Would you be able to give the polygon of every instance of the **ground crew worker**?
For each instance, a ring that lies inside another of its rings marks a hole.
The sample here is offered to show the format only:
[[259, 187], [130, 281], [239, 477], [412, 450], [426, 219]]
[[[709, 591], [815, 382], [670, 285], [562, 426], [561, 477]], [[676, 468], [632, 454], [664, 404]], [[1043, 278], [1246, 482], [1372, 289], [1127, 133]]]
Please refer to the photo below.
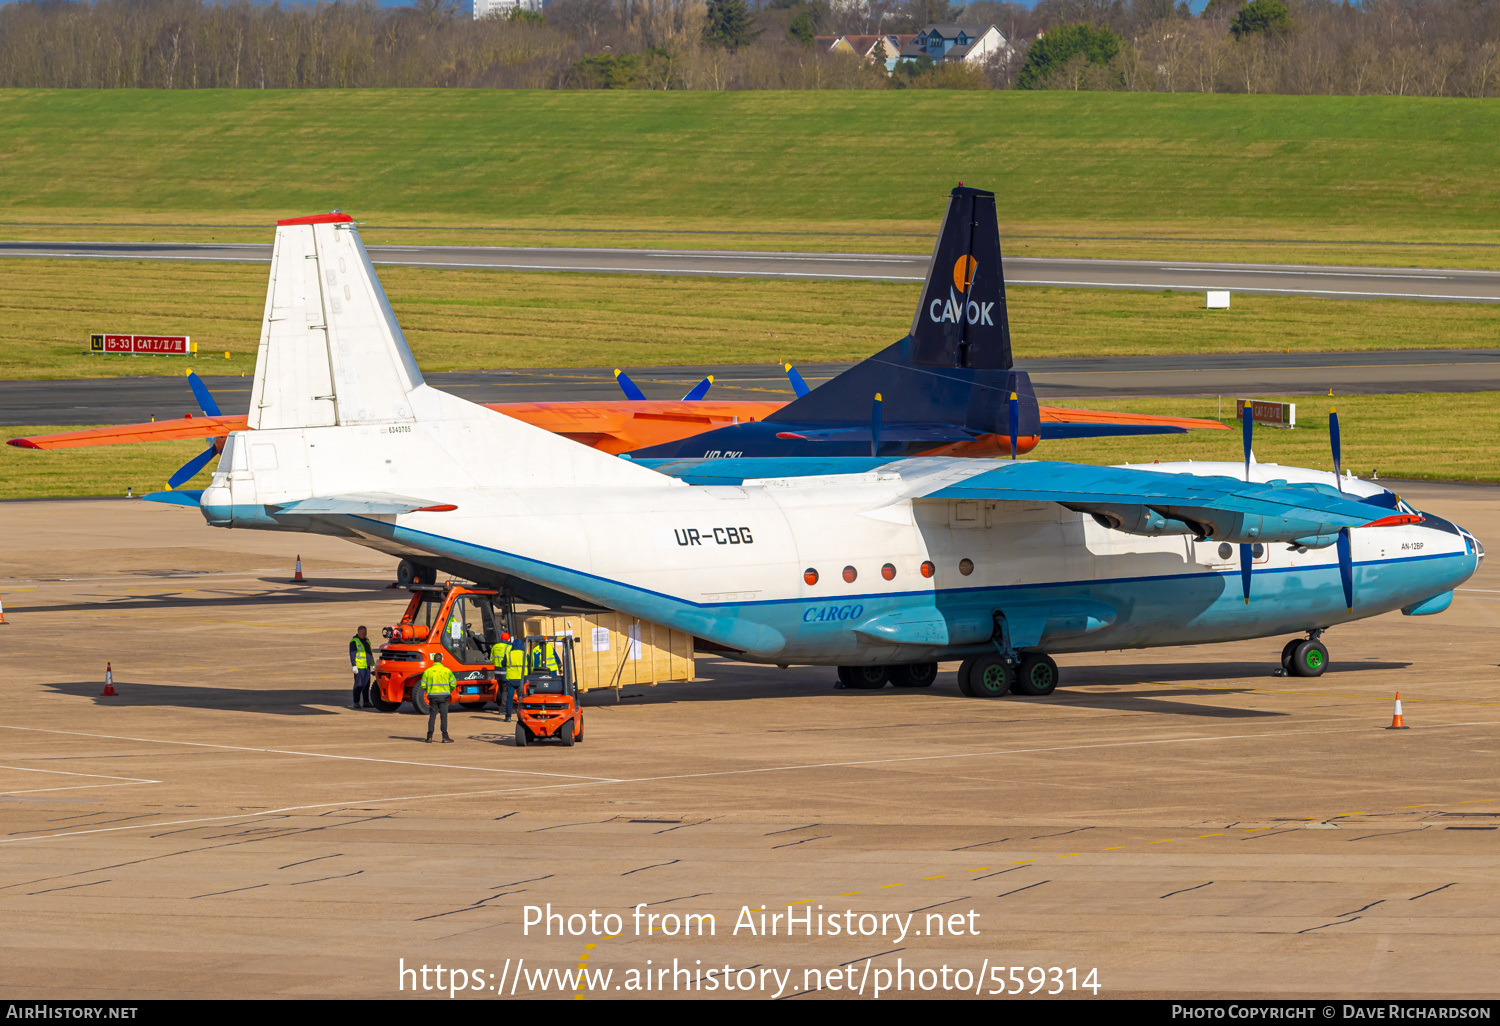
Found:
[[510, 720], [513, 708], [518, 712], [519, 693], [524, 681], [526, 671], [524, 645], [513, 640], [506, 657], [504, 686], [505, 690], [504, 710], [506, 723]]
[[503, 676], [499, 684], [498, 704], [503, 708], [505, 722], [510, 722], [513, 708], [518, 698], [517, 692], [524, 675], [524, 653], [520, 646], [514, 644], [508, 632], [501, 631], [500, 640], [491, 650], [491, 661], [494, 666]]
[[453, 743], [448, 733], [448, 717], [451, 694], [455, 684], [455, 674], [442, 664], [442, 653], [433, 653], [433, 663], [422, 673], [421, 684], [429, 709], [429, 716], [426, 743], [433, 742], [434, 722], [440, 710], [441, 718], [442, 743]]
[[351, 708], [372, 708], [369, 692], [371, 681], [371, 671], [374, 661], [366, 627], [361, 624], [349, 644], [349, 656], [354, 676]]
[[558, 672], [559, 664], [554, 645], [550, 640], [545, 640], [532, 651], [532, 670], [537, 671]]

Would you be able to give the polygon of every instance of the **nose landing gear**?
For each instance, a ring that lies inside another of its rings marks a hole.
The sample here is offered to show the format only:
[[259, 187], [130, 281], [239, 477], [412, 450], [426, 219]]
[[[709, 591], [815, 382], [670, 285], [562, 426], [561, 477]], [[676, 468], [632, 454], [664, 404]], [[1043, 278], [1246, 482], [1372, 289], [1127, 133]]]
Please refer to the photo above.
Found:
[[1281, 656], [1281, 676], [1292, 676], [1308, 678], [1321, 676], [1329, 662], [1329, 651], [1320, 639], [1323, 629], [1313, 629], [1306, 638], [1294, 638], [1284, 646]]

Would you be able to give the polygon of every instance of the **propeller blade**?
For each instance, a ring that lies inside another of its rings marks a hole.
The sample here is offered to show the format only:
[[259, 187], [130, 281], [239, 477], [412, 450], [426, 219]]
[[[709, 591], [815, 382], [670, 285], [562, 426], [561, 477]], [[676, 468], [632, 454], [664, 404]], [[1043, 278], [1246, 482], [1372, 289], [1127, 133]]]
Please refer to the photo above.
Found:
[[1347, 609], [1352, 614], [1354, 595], [1352, 568], [1352, 554], [1351, 537], [1348, 527], [1340, 530], [1337, 541], [1337, 552], [1340, 576]]
[[1330, 408], [1329, 423], [1330, 439], [1336, 484], [1340, 492], [1342, 492], [1341, 451], [1341, 436], [1336, 409]]
[[1248, 606], [1251, 589], [1252, 566], [1254, 557], [1253, 546], [1249, 544], [1242, 544], [1239, 546], [1240, 552], [1240, 562], [1242, 589], [1245, 604]]
[[637, 401], [644, 401], [646, 397], [639, 387], [621, 370], [617, 368], [613, 371], [615, 378], [628, 400]]
[[879, 452], [882, 417], [883, 398], [880, 393], [876, 393], [874, 399], [872, 410], [871, 435], [871, 456], [878, 456]]
[[1013, 460], [1017, 458], [1018, 452], [1019, 417], [1019, 404], [1017, 392], [1011, 392], [1008, 407], [1008, 422], [1010, 449], [1010, 458]]
[[711, 387], [713, 382], [713, 376], [709, 375], [692, 388], [683, 398], [683, 401], [695, 401], [703, 399], [707, 394]]
[[1242, 402], [1241, 410], [1243, 451], [1245, 470], [1245, 481], [1250, 481], [1250, 462], [1252, 453], [1253, 425], [1252, 407], [1249, 399]]
[[799, 398], [808, 394], [811, 390], [801, 375], [790, 363], [784, 365], [784, 370], [795, 393]]
[[176, 471], [168, 480], [169, 489], [174, 489], [196, 476], [218, 453], [218, 446], [211, 443], [206, 450], [193, 458]]
[[217, 417], [222, 415], [219, 407], [207, 387], [195, 372], [189, 370], [186, 374], [188, 382], [204, 415]]

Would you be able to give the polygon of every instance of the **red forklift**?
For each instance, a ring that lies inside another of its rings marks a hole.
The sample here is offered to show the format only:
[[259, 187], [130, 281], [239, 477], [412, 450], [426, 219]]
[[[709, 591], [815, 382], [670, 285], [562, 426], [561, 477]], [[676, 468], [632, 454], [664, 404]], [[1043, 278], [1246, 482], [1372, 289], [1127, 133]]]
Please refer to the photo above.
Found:
[[519, 712], [516, 730], [516, 747], [526, 747], [546, 739], [558, 740], [564, 747], [583, 742], [583, 721], [577, 687], [572, 634], [526, 636], [524, 640], [526, 673], [519, 691]]
[[371, 701], [380, 711], [392, 712], [408, 701], [414, 712], [425, 715], [430, 711], [421, 684], [422, 673], [432, 664], [432, 654], [442, 651], [444, 665], [455, 674], [456, 683], [451, 700], [451, 709], [479, 709], [499, 701], [498, 676], [488, 654], [510, 621], [508, 606], [496, 590], [464, 586], [450, 581], [444, 584], [413, 583], [407, 586], [413, 595], [399, 624], [381, 629], [387, 643], [379, 650], [370, 688]]

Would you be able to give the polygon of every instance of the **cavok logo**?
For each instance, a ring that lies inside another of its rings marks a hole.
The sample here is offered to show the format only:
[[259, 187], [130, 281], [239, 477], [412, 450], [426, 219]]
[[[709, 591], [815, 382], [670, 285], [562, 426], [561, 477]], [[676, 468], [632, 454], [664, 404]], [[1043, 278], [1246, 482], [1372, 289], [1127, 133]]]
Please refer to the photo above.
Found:
[[935, 323], [951, 322], [957, 324], [967, 321], [970, 325], [993, 325], [991, 312], [995, 304], [991, 302], [976, 302], [965, 298], [972, 284], [977, 268], [977, 262], [972, 256], [962, 255], [956, 262], [953, 269], [953, 279], [955, 288], [951, 288], [949, 300], [933, 299], [929, 306], [929, 318]]

